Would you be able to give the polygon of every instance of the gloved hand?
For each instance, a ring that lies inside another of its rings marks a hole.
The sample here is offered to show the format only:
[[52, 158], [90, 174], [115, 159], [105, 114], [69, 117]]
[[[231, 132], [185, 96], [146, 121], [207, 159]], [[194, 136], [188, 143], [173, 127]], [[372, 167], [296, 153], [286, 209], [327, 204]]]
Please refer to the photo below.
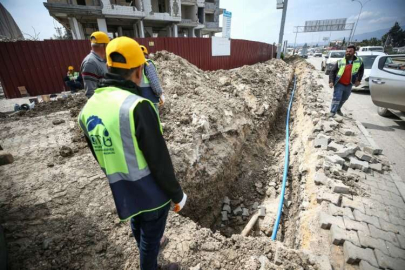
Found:
[[175, 212], [177, 213], [181, 211], [186, 203], [187, 199], [187, 195], [184, 193], [183, 192], [183, 197], [181, 201], [179, 203], [175, 204], [174, 211]]
[[159, 102], [159, 106], [163, 106], [165, 102], [165, 98], [163, 94], [160, 96]]

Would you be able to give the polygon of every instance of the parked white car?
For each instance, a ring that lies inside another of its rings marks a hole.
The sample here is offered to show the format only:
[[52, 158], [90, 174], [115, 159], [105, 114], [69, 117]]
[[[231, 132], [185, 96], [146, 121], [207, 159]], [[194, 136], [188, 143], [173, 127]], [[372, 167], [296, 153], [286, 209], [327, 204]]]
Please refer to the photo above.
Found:
[[378, 106], [378, 114], [382, 116], [387, 116], [393, 113], [405, 121], [405, 54], [399, 55], [382, 55], [377, 57], [374, 62], [371, 71], [369, 79], [371, 96], [373, 103]]
[[375, 60], [378, 56], [387, 54], [380, 52], [366, 51], [368, 52], [358, 52], [356, 56], [361, 58], [364, 65], [364, 73], [363, 78], [361, 84], [357, 87], [353, 86], [353, 90], [369, 90], [369, 78], [372, 67]]
[[367, 46], [363, 47], [360, 47], [358, 51], [359, 53], [368, 52], [384, 52], [384, 47], [380, 46]]
[[334, 51], [330, 51], [327, 55], [325, 55], [323, 61], [322, 59], [321, 70], [326, 72], [324, 73], [327, 75], [328, 75], [333, 67], [339, 59], [341, 59], [345, 57], [345, 50], [332, 50]]

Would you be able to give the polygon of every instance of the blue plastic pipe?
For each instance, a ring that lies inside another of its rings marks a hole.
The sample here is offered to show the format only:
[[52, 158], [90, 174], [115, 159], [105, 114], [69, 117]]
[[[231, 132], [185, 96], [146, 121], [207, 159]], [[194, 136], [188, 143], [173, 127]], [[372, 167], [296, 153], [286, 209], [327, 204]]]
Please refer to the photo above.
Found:
[[295, 91], [296, 87], [296, 78], [294, 75], [294, 85], [289, 104], [287, 113], [286, 124], [286, 139], [285, 154], [284, 167], [282, 184], [282, 188], [280, 196], [280, 201], [277, 214], [276, 221], [274, 225], [272, 234], [271, 239], [274, 241], [276, 238], [279, 225], [281, 217], [283, 206], [285, 190], [287, 179], [289, 163], [289, 124], [290, 112], [292, 105]]

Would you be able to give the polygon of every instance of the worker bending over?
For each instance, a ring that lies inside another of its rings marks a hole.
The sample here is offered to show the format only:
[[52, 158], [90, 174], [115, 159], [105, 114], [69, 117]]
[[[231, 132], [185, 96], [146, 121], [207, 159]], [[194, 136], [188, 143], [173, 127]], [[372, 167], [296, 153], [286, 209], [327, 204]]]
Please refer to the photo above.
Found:
[[170, 156], [164, 139], [162, 135], [162, 129], [158, 114], [150, 100], [141, 97], [139, 88], [143, 75], [143, 68], [146, 61], [143, 53], [138, 43], [133, 39], [126, 37], [119, 37], [109, 43], [106, 50], [108, 71], [93, 95], [88, 101], [79, 115], [79, 123], [86, 136], [89, 145], [92, 152], [108, 179], [119, 217], [123, 221], [130, 220], [132, 230], [139, 249], [141, 270], [152, 270], [157, 269], [157, 258], [160, 246], [160, 241], [164, 232], [171, 201], [175, 203], [174, 211], [179, 212], [186, 203], [187, 198], [176, 178]]

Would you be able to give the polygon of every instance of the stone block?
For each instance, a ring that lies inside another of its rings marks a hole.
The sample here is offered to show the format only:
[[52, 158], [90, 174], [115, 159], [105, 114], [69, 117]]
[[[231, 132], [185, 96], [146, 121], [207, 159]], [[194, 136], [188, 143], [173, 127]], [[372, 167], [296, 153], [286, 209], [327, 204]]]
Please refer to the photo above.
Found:
[[378, 148], [374, 148], [369, 146], [364, 146], [363, 149], [364, 152], [369, 154], [372, 155], [381, 155], [383, 150]]
[[242, 208], [242, 216], [247, 217], [249, 216], [249, 210], [246, 208]]
[[370, 169], [381, 173], [383, 172], [382, 164], [380, 163], [374, 163], [376, 164], [371, 164], [369, 165]]
[[243, 211], [241, 207], [239, 205], [233, 212], [234, 215], [236, 216], [241, 215]]
[[259, 217], [265, 217], [266, 215], [266, 208], [264, 206], [260, 206], [259, 209]]
[[222, 218], [222, 222], [224, 222], [228, 221], [228, 212], [226, 211], [221, 211]]
[[360, 222], [365, 222], [369, 224], [371, 224], [377, 227], [377, 228], [381, 228], [378, 218], [374, 216], [371, 216], [364, 214], [361, 212], [355, 209], [353, 212], [353, 214], [356, 220]]
[[381, 251], [385, 254], [389, 255], [389, 251], [388, 251], [386, 243], [384, 240], [376, 238], [374, 238], [370, 235], [366, 233], [359, 231], [358, 234], [357, 232], [360, 243], [360, 245], [365, 248], [379, 249]]
[[359, 246], [360, 244], [357, 233], [354, 231], [349, 231], [341, 228], [336, 225], [332, 225], [330, 229], [332, 243], [335, 245], [341, 245], [346, 241], [350, 241], [350, 242], [355, 244], [355, 245]]
[[346, 242], [343, 245], [343, 249], [345, 261], [350, 264], [357, 264], [362, 260], [366, 261], [370, 264], [375, 267], [379, 266], [374, 253], [372, 249], [366, 248], [361, 248], [357, 246], [356, 246], [348, 241], [344, 241]]
[[361, 260], [363, 261], [360, 261], [359, 265], [359, 269], [362, 270], [379, 270], [379, 268], [373, 266], [366, 261], [365, 260]]
[[355, 218], [350, 208], [345, 208], [336, 206], [333, 204], [328, 204], [328, 211], [330, 215], [337, 216], [346, 216], [352, 219], [356, 219]]
[[321, 191], [317, 196], [317, 201], [319, 204], [323, 202], [321, 201], [326, 201], [332, 203], [336, 205], [338, 205], [340, 200], [340, 195], [338, 194], [332, 194], [327, 192], [323, 192]]
[[324, 212], [320, 212], [319, 221], [320, 219], [320, 224], [322, 229], [331, 229], [329, 228], [333, 225], [336, 225], [341, 228], [344, 229], [345, 227], [342, 217], [338, 216], [333, 216], [328, 214]]
[[347, 207], [352, 209], [352, 210], [356, 209], [363, 213], [365, 213], [365, 209], [363, 204], [360, 200], [356, 199], [355, 200], [351, 200], [345, 197], [343, 197], [341, 206], [343, 207]]
[[347, 229], [357, 231], [361, 231], [365, 233], [369, 233], [368, 227], [366, 223], [364, 223], [356, 221], [344, 216], [343, 218], [344, 224], [346, 228]]
[[222, 211], [224, 211], [228, 212], [229, 215], [232, 211], [231, 210], [231, 208], [229, 204], [225, 204], [222, 209]]
[[332, 141], [332, 143], [331, 141], [327, 147], [327, 151], [328, 150], [334, 151], [334, 152], [343, 150], [344, 147], [343, 146]]
[[356, 175], [360, 177], [360, 179], [366, 179], [366, 174], [363, 172], [362, 171], [350, 168], [348, 168], [347, 173], [349, 174]]
[[396, 246], [398, 247], [400, 246], [398, 240], [396, 236], [393, 232], [389, 232], [381, 230], [370, 224], [368, 226], [370, 231], [370, 235], [374, 237], [374, 238], [378, 238], [392, 243]]
[[350, 194], [350, 187], [343, 184], [343, 182], [336, 180], [332, 182], [331, 187], [333, 192], [343, 194]]
[[397, 236], [400, 246], [402, 249], [405, 249], [405, 236], [404, 236], [400, 234], [395, 235]]
[[396, 233], [396, 234], [400, 232], [400, 225], [396, 225], [386, 221], [384, 219], [380, 219], [381, 228], [382, 230], [391, 232]]
[[321, 133], [317, 135], [314, 141], [314, 145], [316, 148], [320, 147], [322, 149], [327, 149], [327, 147], [330, 141], [331, 141], [331, 137], [325, 135]]
[[384, 219], [386, 221], [390, 221], [389, 217], [385, 210], [379, 210], [368, 207], [370, 206], [365, 206], [366, 214], [370, 216], [374, 216], [380, 218], [380, 219]]
[[[390, 242], [386, 242], [388, 251], [389, 251], [389, 255], [394, 258], [401, 258], [405, 259], [405, 250], [401, 248], [399, 248], [391, 243]], [[405, 268], [405, 265], [404, 266]]]
[[318, 171], [319, 172], [316, 172], [314, 177], [314, 181], [316, 185], [327, 185], [328, 183], [328, 179], [326, 175], [322, 172]]
[[371, 155], [367, 154], [362, 151], [358, 150], [359, 151], [356, 151], [355, 155], [358, 159], [369, 162], [371, 161], [372, 157]]
[[361, 161], [354, 157], [351, 157], [350, 160], [350, 165], [349, 163], [350, 168], [354, 169], [358, 169], [363, 171], [367, 171], [369, 167], [369, 163], [365, 161]]
[[334, 156], [328, 156], [324, 159], [327, 161], [333, 164], [345, 165], [344, 164], [345, 160], [342, 158], [336, 155], [332, 155]]
[[376, 249], [375, 248], [374, 253], [380, 268], [384, 268], [384, 269], [388, 268], [394, 270], [404, 270], [405, 260], [397, 258], [393, 258], [381, 252], [380, 250]]
[[0, 150], [0, 166], [2, 165], [6, 165], [10, 164], [14, 162], [14, 159], [11, 153], [7, 152], [3, 150]]
[[228, 204], [229, 205], [230, 204], [230, 200], [229, 197], [225, 196], [223, 202], [223, 204]]

